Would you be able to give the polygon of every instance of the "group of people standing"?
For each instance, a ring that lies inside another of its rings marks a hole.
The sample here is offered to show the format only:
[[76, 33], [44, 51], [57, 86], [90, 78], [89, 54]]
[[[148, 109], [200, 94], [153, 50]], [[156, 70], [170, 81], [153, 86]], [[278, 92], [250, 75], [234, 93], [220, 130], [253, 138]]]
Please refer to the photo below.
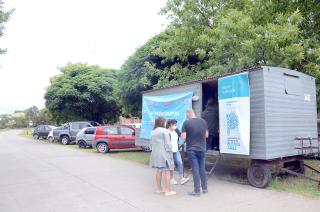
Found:
[[[157, 193], [163, 193], [167, 196], [176, 194], [176, 192], [171, 189], [171, 184], [176, 184], [178, 183], [173, 176], [173, 172], [175, 164], [177, 165], [177, 169], [180, 177], [179, 183], [182, 185], [190, 180], [184, 176], [183, 164], [179, 150], [179, 137], [186, 142], [186, 149], [193, 176], [194, 186], [194, 190], [187, 193], [192, 196], [200, 196], [200, 186], [202, 189], [202, 193], [205, 194], [208, 192], [207, 185], [207, 178], [205, 168], [206, 138], [207, 140], [209, 133], [207, 123], [203, 118], [197, 118], [193, 110], [189, 109], [186, 113], [187, 119], [183, 124], [181, 134], [177, 129], [177, 120], [166, 120], [162, 117], [158, 117], [155, 121], [155, 125], [151, 135], [151, 146], [152, 150], [150, 158], [150, 166], [157, 169], [156, 173]], [[162, 179], [163, 173], [165, 178], [165, 189], [162, 188]]]

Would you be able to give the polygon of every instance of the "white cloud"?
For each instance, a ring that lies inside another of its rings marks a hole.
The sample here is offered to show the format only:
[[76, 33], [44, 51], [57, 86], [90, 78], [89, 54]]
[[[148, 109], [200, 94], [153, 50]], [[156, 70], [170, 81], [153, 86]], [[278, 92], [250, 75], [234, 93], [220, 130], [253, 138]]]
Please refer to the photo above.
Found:
[[16, 8], [11, 20], [6, 25], [5, 36], [0, 38], [0, 48], [8, 48], [8, 54], [0, 56], [0, 114], [20, 109], [25, 109], [33, 105], [43, 108], [44, 104], [43, 96], [46, 88], [49, 84], [49, 78], [59, 73], [57, 67], [62, 66], [69, 62], [86, 62], [90, 64], [97, 64], [106, 68], [119, 68], [124, 61], [134, 52], [136, 48], [142, 45], [150, 38], [163, 30], [167, 21], [164, 17], [158, 15], [159, 9], [165, 5], [165, 0], [90, 0], [16, 0], [10, 0], [5, 3], [5, 8]]

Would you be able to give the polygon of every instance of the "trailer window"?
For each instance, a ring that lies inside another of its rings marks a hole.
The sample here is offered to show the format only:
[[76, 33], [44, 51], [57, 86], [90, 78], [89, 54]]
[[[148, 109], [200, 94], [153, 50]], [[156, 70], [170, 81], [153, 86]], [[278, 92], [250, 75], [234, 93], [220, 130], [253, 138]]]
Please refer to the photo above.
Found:
[[301, 95], [301, 82], [299, 76], [292, 75], [284, 73], [285, 90], [285, 94], [290, 95], [294, 95], [298, 96]]

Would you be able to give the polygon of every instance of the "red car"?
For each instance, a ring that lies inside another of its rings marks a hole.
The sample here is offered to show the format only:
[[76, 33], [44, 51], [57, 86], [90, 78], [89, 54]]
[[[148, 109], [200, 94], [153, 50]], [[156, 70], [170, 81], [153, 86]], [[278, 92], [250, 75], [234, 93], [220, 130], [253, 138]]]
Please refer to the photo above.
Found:
[[94, 138], [93, 136], [92, 147], [95, 148], [98, 152], [102, 153], [105, 153], [112, 149], [136, 148], [135, 143], [135, 129], [131, 127], [122, 125], [111, 125], [109, 126], [101, 126], [97, 127], [97, 129]]

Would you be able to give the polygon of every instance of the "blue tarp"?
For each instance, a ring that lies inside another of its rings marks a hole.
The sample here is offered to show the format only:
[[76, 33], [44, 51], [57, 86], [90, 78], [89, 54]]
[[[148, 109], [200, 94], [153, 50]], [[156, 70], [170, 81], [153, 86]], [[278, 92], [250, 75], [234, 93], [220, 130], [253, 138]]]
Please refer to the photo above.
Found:
[[151, 139], [151, 132], [154, 126], [154, 122], [157, 117], [161, 116], [167, 119], [176, 119], [178, 122], [178, 129], [182, 130], [181, 129], [183, 123], [186, 119], [186, 111], [192, 107], [192, 99], [193, 93], [188, 91], [188, 93], [172, 94], [172, 95], [143, 97], [142, 112], [142, 121], [140, 137], [141, 138]]

